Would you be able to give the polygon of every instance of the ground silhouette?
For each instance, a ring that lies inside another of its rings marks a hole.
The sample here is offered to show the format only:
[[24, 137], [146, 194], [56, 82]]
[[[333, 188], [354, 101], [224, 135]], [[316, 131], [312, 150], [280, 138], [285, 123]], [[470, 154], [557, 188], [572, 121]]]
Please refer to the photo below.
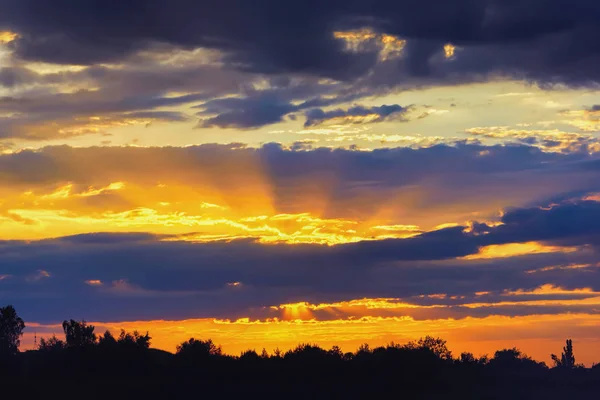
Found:
[[392, 343], [374, 348], [365, 343], [354, 352], [343, 352], [337, 345], [328, 350], [308, 342], [286, 352], [248, 349], [237, 356], [225, 354], [212, 340], [191, 338], [178, 346], [175, 354], [151, 348], [151, 336], [147, 333], [121, 331], [118, 337], [109, 332], [97, 335], [94, 327], [83, 321], [68, 320], [63, 323], [64, 339], [53, 337], [40, 339], [38, 349], [22, 352], [12, 351], [18, 344], [24, 325], [11, 306], [0, 308], [0, 343], [4, 348], [0, 354], [0, 391], [4, 394], [15, 394], [25, 398], [53, 397], [70, 393], [85, 393], [86, 399], [127, 398], [231, 397], [324, 398], [369, 398], [380, 397], [438, 399], [528, 399], [597, 398], [600, 393], [600, 367], [586, 368], [575, 363], [573, 342], [568, 339], [560, 357], [553, 355], [554, 365], [550, 367], [532, 359], [515, 348], [499, 350], [491, 357], [477, 357], [470, 353], [452, 354], [443, 339], [428, 336], [417, 341], [403, 344]]

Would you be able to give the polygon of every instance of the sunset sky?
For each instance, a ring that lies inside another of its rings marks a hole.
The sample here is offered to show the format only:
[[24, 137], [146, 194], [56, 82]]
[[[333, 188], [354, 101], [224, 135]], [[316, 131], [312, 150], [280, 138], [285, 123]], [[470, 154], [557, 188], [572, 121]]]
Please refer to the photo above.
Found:
[[31, 349], [33, 338], [62, 333], [60, 322], [70, 318], [94, 322], [98, 329], [150, 330], [153, 346], [171, 351], [188, 337], [211, 338], [233, 355], [247, 348], [285, 349], [303, 341], [353, 350], [360, 344], [402, 343], [428, 334], [447, 339], [452, 350], [492, 354], [496, 349], [516, 346], [539, 360], [548, 361], [550, 352], [559, 353], [564, 339], [572, 337], [578, 362], [600, 363], [600, 1], [577, 0], [303, 0], [202, 0], [0, 0], [0, 306], [12, 303], [28, 325], [21, 349]]

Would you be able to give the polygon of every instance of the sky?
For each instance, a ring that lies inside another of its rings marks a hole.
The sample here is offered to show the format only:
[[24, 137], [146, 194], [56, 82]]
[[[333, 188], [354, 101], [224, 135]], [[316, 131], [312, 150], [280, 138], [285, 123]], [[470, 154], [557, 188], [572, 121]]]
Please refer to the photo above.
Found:
[[171, 351], [188, 337], [211, 338], [233, 355], [249, 348], [286, 349], [303, 341], [353, 350], [361, 344], [401, 343], [427, 335], [442, 336], [456, 353], [467, 350], [479, 355], [514, 346], [544, 362], [572, 337], [578, 362], [600, 362], [600, 69], [600, 3], [590, 0], [447, 0], [212, 1], [172, 0], [88, 1], [0, 0], [0, 304], [13, 304], [28, 325], [21, 349], [32, 348], [34, 338], [61, 332], [62, 319], [86, 319], [102, 329], [150, 330], [154, 346]]

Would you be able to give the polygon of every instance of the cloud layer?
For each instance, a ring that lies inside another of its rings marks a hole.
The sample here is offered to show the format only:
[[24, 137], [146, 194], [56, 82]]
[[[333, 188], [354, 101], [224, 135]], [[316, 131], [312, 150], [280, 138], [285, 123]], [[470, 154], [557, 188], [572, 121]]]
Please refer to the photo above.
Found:
[[[545, 81], [583, 82], [596, 80], [594, 36], [598, 29], [597, 18], [600, 9], [590, 1], [557, 1], [550, 6], [535, 0], [520, 2], [461, 0], [450, 5], [443, 1], [433, 0], [421, 3], [380, 0], [368, 3], [355, 1], [310, 2], [283, 5], [276, 1], [266, 0], [251, 4], [237, 0], [222, 1], [217, 4], [184, 0], [169, 2], [158, 0], [122, 4], [116, 1], [75, 5], [67, 0], [55, 2], [52, 6], [37, 0], [19, 1], [3, 0], [0, 26], [21, 35], [12, 46], [19, 56], [30, 60], [83, 65], [115, 61], [160, 43], [187, 48], [203, 47], [217, 49], [225, 53], [228, 61], [237, 65], [240, 69], [265, 72], [305, 72], [340, 78], [350, 78], [364, 73], [378, 62], [372, 36], [367, 36], [359, 51], [350, 52], [332, 33], [368, 27], [407, 40], [406, 57], [393, 66], [409, 76], [437, 78], [464, 77], [496, 72], [522, 76]], [[462, 53], [456, 52], [457, 61], [446, 67], [431, 61], [436, 55], [445, 54], [444, 47], [448, 42], [463, 49]]]
[[149, 231], [170, 234], [191, 234], [199, 231], [198, 237], [251, 237], [275, 241], [338, 243], [374, 238], [405, 237], [448, 223], [463, 224], [472, 220], [484, 221], [497, 219], [499, 211], [507, 207], [539, 204], [551, 198], [562, 199], [600, 191], [597, 182], [597, 158], [584, 152], [563, 154], [544, 152], [536, 148], [522, 145], [496, 146], [466, 145], [384, 149], [369, 152], [337, 149], [290, 150], [276, 144], [253, 148], [237, 145], [206, 145], [182, 148], [103, 147], [75, 148], [63, 146], [0, 155], [0, 168], [4, 183], [0, 215], [5, 226], [0, 232], [4, 238], [30, 239], [100, 231]]
[[[430, 0], [416, 6], [415, 2], [380, 0], [369, 3], [356, 1], [307, 2], [282, 5], [271, 0], [250, 4], [237, 0], [210, 2], [189, 0], [128, 2], [111, 1], [75, 4], [68, 0], [53, 2], [52, 7], [40, 0], [1, 0], [0, 30], [6, 61], [0, 73], [4, 94], [0, 102], [0, 137], [39, 140], [102, 133], [118, 127], [198, 119], [196, 127], [253, 129], [294, 119], [305, 113], [307, 127], [331, 116], [350, 124], [370, 114], [373, 121], [387, 120], [391, 109], [379, 105], [351, 105], [356, 102], [408, 89], [500, 80], [524, 80], [548, 89], [558, 86], [596, 88], [600, 77], [597, 73], [598, 45], [595, 41], [600, 26], [596, 23], [600, 9], [587, 0], [553, 2], [552, 7], [535, 0], [521, 2], [488, 0], [484, 1], [461, 0], [449, 6], [444, 1]], [[183, 107], [193, 107], [191, 112], [182, 112]]]
[[[24, 239], [50, 233], [57, 236], [101, 230], [107, 233], [84, 234], [30, 242], [7, 240], [1, 244], [3, 297], [22, 306], [31, 318], [51, 320], [87, 310], [91, 319], [220, 317], [233, 318], [254, 315], [266, 319], [274, 316], [262, 308], [296, 302], [335, 302], [363, 298], [394, 298], [417, 306], [430, 304], [419, 297], [444, 293], [438, 308], [400, 307], [400, 314], [420, 319], [496, 315], [522, 315], [576, 311], [593, 313], [590, 303], [506, 303], [503, 293], [552, 286], [568, 291], [541, 293], [540, 300], [568, 299], [570, 289], [589, 288], [582, 298], [595, 297], [596, 251], [600, 231], [594, 222], [600, 217], [596, 174], [598, 159], [585, 153], [546, 153], [529, 146], [438, 146], [416, 150], [399, 148], [368, 152], [321, 149], [294, 152], [273, 144], [258, 149], [230, 146], [207, 145], [185, 148], [83, 148], [55, 147], [0, 156], [4, 182], [3, 224], [8, 240], [19, 231]], [[470, 307], [462, 303], [490, 302], [489, 306]], [[328, 191], [314, 191], [315, 185]], [[489, 296], [474, 295], [489, 291]]]

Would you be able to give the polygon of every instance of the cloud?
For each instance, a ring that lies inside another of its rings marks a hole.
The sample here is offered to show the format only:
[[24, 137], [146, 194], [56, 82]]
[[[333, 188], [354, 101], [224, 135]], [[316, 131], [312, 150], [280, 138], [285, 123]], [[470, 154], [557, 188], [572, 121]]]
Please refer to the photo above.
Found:
[[[174, 3], [157, 0], [144, 3], [146, 12], [140, 16], [137, 2], [126, 5], [110, 1], [97, 5], [73, 5], [65, 0], [50, 7], [40, 0], [17, 1], [4, 0], [0, 26], [19, 35], [10, 44], [18, 56], [26, 59], [65, 64], [89, 64], [115, 62], [128, 55], [163, 44], [189, 49], [200, 47], [216, 49], [226, 54], [226, 61], [244, 70], [265, 72], [298, 72], [347, 79], [363, 75], [381, 61], [379, 54], [385, 49], [377, 40], [379, 33], [407, 40], [400, 61], [396, 63], [397, 79], [404, 80], [407, 76], [458, 81], [496, 73], [553, 83], [581, 84], [596, 81], [594, 36], [597, 32], [598, 7], [584, 0], [574, 2], [559, 1], [541, 9], [538, 2], [457, 1], [451, 7], [441, 1], [431, 0], [420, 4], [382, 0], [369, 3], [335, 1], [326, 3], [311, 1], [307, 4], [282, 5], [270, 0], [264, 0], [251, 6], [240, 0], [226, 0], [217, 5], [181, 0]], [[375, 35], [334, 35], [334, 32], [351, 32], [367, 26]], [[362, 44], [347, 47], [347, 40], [362, 39]], [[454, 46], [453, 57], [446, 57], [449, 42]], [[106, 32], [104, 26], [113, 26], [112, 32]], [[69, 24], [69, 20], [78, 20], [81, 24]], [[435, 17], [430, 10], [438, 10]]]
[[[186, 121], [190, 118], [181, 112], [169, 111], [144, 111], [120, 112], [116, 110], [102, 110], [102, 106], [97, 103], [93, 104], [87, 103], [87, 109], [85, 109], [86, 100], [82, 99], [82, 103], [77, 104], [78, 101], [76, 97], [64, 102], [57, 98], [46, 99], [38, 98], [34, 100], [7, 98], [0, 99], [0, 109], [13, 112], [11, 116], [0, 117], [0, 139], [15, 138], [30, 140], [43, 140], [61, 138], [63, 139], [88, 134], [109, 134], [110, 128], [138, 125], [147, 125], [153, 122], [181, 122]], [[112, 104], [111, 108], [119, 106]], [[98, 115], [94, 115], [97, 111]]]
[[[140, 16], [136, 2], [126, 5], [113, 1], [73, 6], [68, 0], [60, 0], [50, 8], [42, 0], [3, 0], [0, 27], [9, 62], [0, 72], [0, 85], [10, 90], [10, 97], [0, 100], [0, 111], [5, 115], [0, 122], [2, 136], [41, 139], [105, 132], [111, 125], [95, 126], [90, 116], [121, 121], [128, 120], [126, 113], [171, 112], [151, 120], [182, 121], [187, 116], [164, 108], [201, 101], [199, 127], [251, 129], [284, 121], [308, 110], [343, 104], [409, 89], [505, 79], [533, 81], [543, 87], [596, 87], [600, 78], [597, 73], [595, 38], [600, 27], [595, 21], [600, 10], [585, 0], [578, 0], [575, 6], [562, 0], [541, 10], [536, 0], [521, 3], [460, 0], [451, 9], [440, 0], [429, 0], [422, 5], [381, 0], [368, 4], [336, 1], [325, 4], [311, 0], [308, 4], [283, 6], [271, 0], [261, 0], [255, 8], [239, 0], [227, 0], [216, 6], [188, 0], [153, 0], [144, 3], [145, 14]], [[575, 126], [590, 132], [597, 124], [591, 120], [571, 121]], [[431, 10], [439, 10], [443, 15], [433, 17]], [[339, 116], [340, 110], [329, 110]]]
[[306, 119], [304, 126], [307, 127], [329, 123], [334, 124], [358, 124], [380, 122], [391, 119], [398, 116], [408, 110], [398, 105], [383, 105], [374, 107], [354, 106], [346, 110], [340, 109], [325, 111], [319, 108], [311, 109], [305, 113]]
[[243, 74], [199, 62], [183, 61], [174, 56], [165, 61], [147, 56], [119, 65], [76, 67], [69, 66], [64, 70], [55, 71], [50, 67], [39, 67], [32, 63], [15, 62], [16, 66], [6, 67], [0, 71], [0, 83], [11, 90], [4, 97], [0, 97], [0, 136], [39, 140], [104, 132], [118, 126], [138, 124], [145, 125], [154, 121], [183, 122], [190, 119], [190, 115], [169, 108], [209, 99], [218, 96], [237, 92], [241, 84], [250, 84], [254, 79], [251, 74]]
[[[207, 317], [236, 318], [263, 313], [248, 310], [303, 301], [315, 303], [390, 297], [425, 305], [415, 296], [445, 293], [451, 309], [412, 309], [409, 315], [415, 318], [453, 317], [590, 311], [590, 304], [510, 304], [471, 308], [455, 303], [468, 300], [476, 292], [528, 291], [549, 284], [569, 290], [585, 287], [599, 292], [598, 268], [545, 268], [553, 266], [596, 264], [600, 233], [595, 223], [600, 216], [597, 157], [586, 152], [550, 153], [527, 145], [489, 146], [462, 144], [415, 149], [405, 148], [383, 149], [369, 152], [319, 148], [294, 151], [272, 143], [259, 148], [215, 144], [180, 148], [109, 147], [75, 148], [60, 146], [0, 155], [0, 168], [3, 177], [0, 237], [13, 240], [0, 241], [0, 275], [11, 277], [1, 281], [0, 301], [12, 301], [32, 319], [59, 320], [72, 314], [92, 319], [132, 319]], [[50, 277], [32, 281], [43, 269]]]
[[[597, 56], [593, 39], [600, 28], [593, 18], [600, 10], [583, 0], [573, 6], [563, 1], [541, 10], [535, 0], [522, 3], [460, 0], [450, 9], [440, 0], [429, 0], [422, 6], [408, 2], [376, 1], [371, 4], [335, 1], [324, 4], [310, 0], [308, 5], [282, 6], [271, 0], [261, 0], [256, 9], [239, 0], [227, 0], [217, 6], [186, 0], [152, 0], [144, 4], [145, 14], [140, 16], [135, 2], [125, 6], [113, 1], [74, 6], [67, 0], [60, 0], [50, 9], [42, 0], [3, 0], [0, 27], [9, 62], [0, 71], [0, 83], [10, 95], [0, 101], [0, 136], [40, 140], [106, 132], [114, 128], [134, 124], [146, 125], [155, 121], [187, 121], [189, 115], [165, 108], [196, 104], [200, 118], [197, 127], [253, 129], [312, 113], [305, 124], [312, 127], [330, 117], [358, 121], [387, 119], [391, 110], [358, 105], [350, 111], [348, 104], [409, 89], [507, 79], [532, 81], [543, 87], [596, 87], [600, 78], [595, 67]], [[598, 123], [590, 116], [565, 122], [591, 133]], [[549, 139], [544, 141], [545, 148], [562, 147], [563, 143]], [[434, 17], [430, 10], [440, 10], [444, 15]], [[107, 122], [100, 124], [91, 119], [98, 117]], [[231, 9], [241, 10], [233, 16]]]
[[[267, 245], [247, 240], [225, 242], [197, 243], [175, 240], [163, 235], [119, 234], [87, 235], [37, 241], [8, 241], [0, 243], [3, 264], [0, 273], [11, 277], [0, 282], [3, 287], [1, 294], [31, 314], [27, 318], [59, 320], [58, 310], [68, 314], [86, 311], [94, 319], [219, 317], [236, 318], [252, 312], [263, 318], [269, 315], [261, 311], [264, 307], [301, 301], [317, 303], [345, 301], [363, 298], [398, 298], [412, 306], [399, 308], [401, 314], [420, 319], [497, 315], [529, 315], [539, 313], [594, 312], [600, 289], [600, 270], [592, 266], [599, 244], [600, 230], [593, 224], [600, 209], [597, 202], [577, 201], [554, 206], [524, 208], [507, 211], [498, 225], [485, 227], [481, 224], [470, 230], [460, 226], [425, 232], [411, 238], [365, 241], [334, 246], [273, 244]], [[481, 247], [535, 240], [546, 245], [580, 247], [577, 251], [530, 252], [510, 257], [464, 258], [478, 253]], [[562, 264], [590, 264], [589, 268], [543, 268]], [[90, 307], [101, 299], [103, 307]], [[95, 281], [113, 283], [98, 286]], [[389, 309], [385, 304], [374, 308]], [[438, 295], [441, 286], [445, 296]]]
[[560, 121], [568, 125], [574, 126], [583, 132], [596, 132], [600, 130], [600, 106], [594, 105], [586, 109], [580, 110], [566, 110], [559, 113], [560, 116], [568, 118], [567, 119]]
[[27, 69], [26, 68], [4, 67], [0, 69], [0, 86], [11, 88], [18, 86], [30, 81], [35, 78], [35, 74]]
[[298, 108], [289, 103], [268, 95], [261, 95], [256, 97], [236, 98], [230, 98], [214, 100], [202, 105], [203, 110], [198, 113], [200, 115], [207, 115], [216, 114], [215, 116], [201, 120], [199, 127], [213, 127], [246, 129], [259, 127], [283, 121], [284, 116], [298, 109]]
[[547, 151], [567, 152], [578, 151], [596, 152], [600, 151], [600, 141], [594, 135], [571, 132], [567, 132], [556, 129], [537, 130], [519, 129], [514, 129], [507, 126], [492, 126], [488, 127], [476, 127], [466, 129], [466, 133], [479, 137], [483, 137], [495, 139], [513, 139], [521, 143], [536, 145]]
[[600, 230], [593, 222], [596, 215], [600, 215], [600, 202], [586, 200], [573, 202], [568, 201], [561, 204], [552, 204], [545, 207], [539, 207], [516, 209], [506, 212], [501, 219], [502, 225], [495, 228], [495, 232], [489, 235], [500, 242], [527, 242], [529, 238], [533, 240], [541, 240], [561, 243], [562, 245], [577, 244], [582, 245], [586, 244], [597, 245]]
[[[454, 146], [436, 145], [426, 148], [394, 148], [366, 151], [321, 148], [293, 150], [274, 144], [253, 148], [236, 145], [207, 145], [184, 147], [106, 147], [76, 148], [60, 146], [0, 155], [0, 169], [3, 175], [3, 202], [0, 206], [0, 237], [31, 239], [74, 234], [92, 231], [113, 232], [149, 231], [173, 235], [194, 234], [195, 240], [249, 237], [269, 241], [340, 243], [409, 233], [372, 230], [375, 226], [414, 225], [425, 231], [446, 223], [463, 224], [471, 220], [497, 220], [499, 210], [513, 206], [525, 206], [561, 196], [581, 197], [600, 191], [597, 180], [597, 158], [584, 152], [546, 153], [534, 147], [521, 145], [501, 146], [459, 144]], [[208, 208], [202, 204], [220, 205]], [[283, 221], [280, 215], [291, 216]]]
[[343, 86], [336, 84], [332, 85], [301, 81], [297, 84], [289, 84], [283, 87], [277, 87], [261, 90], [248, 90], [240, 97], [215, 98], [193, 107], [202, 110], [196, 113], [203, 118], [199, 122], [199, 127], [210, 127], [217, 126], [223, 128], [251, 129], [283, 121], [285, 116], [292, 119], [296, 117], [294, 113], [315, 107], [324, 107], [351, 101], [361, 96], [351, 92], [343, 94]]

